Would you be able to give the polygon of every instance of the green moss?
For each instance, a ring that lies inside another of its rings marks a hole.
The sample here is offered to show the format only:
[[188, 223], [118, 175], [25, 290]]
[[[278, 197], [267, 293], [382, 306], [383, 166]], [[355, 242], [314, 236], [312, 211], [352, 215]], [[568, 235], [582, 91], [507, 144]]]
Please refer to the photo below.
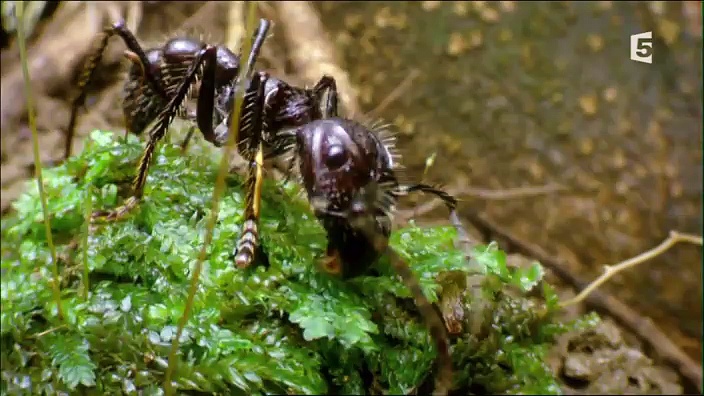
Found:
[[[127, 143], [115, 141], [110, 133], [95, 132], [84, 153], [45, 173], [52, 226], [60, 254], [62, 301], [66, 319], [61, 323], [52, 300], [50, 262], [35, 183], [28, 184], [28, 192], [15, 203], [16, 213], [2, 222], [2, 391], [7, 393], [72, 391], [80, 388], [96, 393], [159, 392], [175, 327], [183, 311], [189, 278], [203, 235], [218, 161], [196, 149], [182, 157], [177, 147], [166, 144], [158, 151], [148, 181], [145, 202], [129, 220], [92, 230], [86, 246], [81, 235], [87, 195], [92, 197], [93, 208], [114, 207], [126, 191], [142, 146], [133, 136]], [[243, 198], [240, 176], [230, 176], [192, 313], [180, 343], [179, 364], [173, 378], [178, 389], [229, 394], [278, 393], [400, 393], [432, 385], [433, 345], [407, 291], [384, 258], [374, 266], [379, 276], [366, 276], [344, 282], [318, 271], [314, 262], [325, 252], [325, 234], [313, 217], [296, 184], [279, 185], [267, 179], [263, 195], [261, 235], [270, 262], [241, 272], [233, 267], [232, 254], [240, 229]], [[504, 254], [493, 245], [478, 247], [470, 264], [453, 246], [454, 229], [447, 227], [423, 229], [414, 226], [393, 233], [392, 244], [411, 264], [430, 300], [458, 306], [464, 331], [454, 338], [452, 349], [456, 370], [456, 388], [463, 393], [559, 393], [559, 388], [542, 358], [554, 335], [574, 327], [553, 322], [552, 313], [557, 307], [549, 297], [547, 315], [538, 314], [541, 305], [522, 296], [543, 277], [538, 264], [524, 271], [507, 269]], [[83, 297], [84, 255], [88, 264], [89, 297]], [[474, 294], [465, 283], [479, 276], [482, 290]]]

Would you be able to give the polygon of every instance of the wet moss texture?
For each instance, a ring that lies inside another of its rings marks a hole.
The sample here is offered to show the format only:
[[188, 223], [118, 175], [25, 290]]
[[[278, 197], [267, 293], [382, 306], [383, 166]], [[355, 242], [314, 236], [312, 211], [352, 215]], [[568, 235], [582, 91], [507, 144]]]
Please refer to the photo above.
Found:
[[[58, 318], [51, 290], [51, 260], [42, 222], [43, 216], [35, 182], [14, 205], [16, 213], [2, 221], [2, 275], [1, 352], [3, 393], [82, 392], [86, 394], [159, 394], [175, 327], [182, 314], [191, 272], [201, 245], [216, 172], [217, 157], [195, 147], [188, 156], [181, 156], [177, 146], [165, 143], [156, 154], [142, 207], [127, 220], [93, 229], [84, 241], [84, 219], [89, 198], [93, 208], [111, 208], [124, 198], [142, 146], [134, 136], [124, 143], [109, 133], [95, 131], [84, 152], [56, 168], [44, 170], [54, 240], [57, 245], [63, 319]], [[317, 271], [315, 262], [325, 251], [325, 236], [295, 184], [264, 183], [261, 232], [269, 263], [239, 272], [232, 264], [232, 250], [240, 230], [243, 196], [240, 176], [229, 176], [214, 235], [195, 298], [194, 307], [180, 343], [179, 364], [172, 380], [182, 393], [201, 392], [227, 394], [292, 393], [305, 394], [344, 393], [365, 394], [410, 392], [431, 387], [435, 349], [408, 293], [384, 258], [374, 266], [375, 274], [344, 282]], [[540, 283], [544, 271], [537, 262], [525, 269], [507, 268], [505, 255], [493, 245], [475, 247], [470, 261], [452, 245], [456, 232], [450, 227], [424, 229], [414, 226], [394, 232], [391, 244], [412, 266], [427, 296], [438, 305], [452, 331], [452, 354], [455, 367], [455, 387], [458, 393], [555, 394], [561, 391], [544, 358], [556, 334], [593, 325], [592, 315], [572, 324], [561, 324], [552, 317], [558, 305], [549, 285]], [[527, 292], [536, 288], [548, 299], [527, 298]]]

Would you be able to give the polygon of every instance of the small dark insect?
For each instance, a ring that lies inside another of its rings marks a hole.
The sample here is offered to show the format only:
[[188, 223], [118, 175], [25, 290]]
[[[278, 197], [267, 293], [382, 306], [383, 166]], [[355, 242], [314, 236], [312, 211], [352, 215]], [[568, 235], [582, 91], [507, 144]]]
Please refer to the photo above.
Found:
[[452, 363], [448, 348], [448, 339], [442, 319], [424, 295], [416, 278], [406, 263], [388, 245], [392, 217], [396, 202], [400, 196], [416, 191], [434, 194], [444, 201], [450, 210], [453, 222], [463, 234], [462, 226], [455, 220], [456, 199], [443, 191], [426, 184], [401, 185], [397, 179], [395, 172], [397, 164], [388, 138], [356, 121], [334, 117], [310, 122], [296, 130], [296, 152], [303, 183], [316, 216], [327, 230], [328, 244], [323, 269], [347, 278], [364, 274], [380, 255], [387, 253], [393, 266], [411, 292], [436, 344], [438, 356], [435, 393], [445, 395], [452, 384]]

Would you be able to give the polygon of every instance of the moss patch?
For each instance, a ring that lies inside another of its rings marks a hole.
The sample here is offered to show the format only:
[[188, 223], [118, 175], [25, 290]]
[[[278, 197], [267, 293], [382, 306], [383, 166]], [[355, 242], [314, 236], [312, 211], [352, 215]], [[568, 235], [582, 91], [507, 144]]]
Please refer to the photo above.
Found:
[[[177, 147], [165, 143], [158, 151], [148, 180], [145, 202], [129, 219], [92, 230], [86, 246], [82, 241], [83, 220], [88, 196], [94, 209], [113, 207], [125, 196], [142, 147], [134, 136], [124, 143], [105, 132], [94, 132], [84, 152], [61, 166], [44, 171], [52, 226], [60, 258], [63, 322], [58, 319], [52, 295], [50, 261], [35, 181], [14, 205], [17, 212], [2, 222], [2, 391], [10, 393], [72, 391], [79, 389], [93, 393], [159, 393], [175, 328], [183, 311], [191, 270], [201, 245], [215, 177], [217, 158], [198, 150], [182, 157]], [[407, 290], [384, 258], [373, 267], [375, 274], [343, 282], [318, 271], [314, 262], [325, 253], [325, 236], [295, 184], [279, 185], [270, 180], [265, 183], [260, 231], [269, 262], [241, 272], [233, 267], [232, 255], [242, 222], [243, 196], [241, 177], [230, 175], [191, 316], [180, 344], [179, 364], [172, 380], [181, 391], [233, 394], [281, 393], [404, 393], [431, 388], [435, 350]], [[555, 335], [594, 323], [593, 316], [569, 325], [556, 323], [552, 314], [557, 308], [552, 290], [543, 283], [545, 301], [525, 297], [540, 281], [543, 273], [539, 265], [524, 269], [508, 269], [505, 254], [492, 245], [476, 247], [470, 262], [453, 245], [455, 230], [449, 227], [423, 229], [413, 226], [393, 233], [391, 244], [411, 265], [430, 301], [436, 302], [453, 332], [452, 354], [455, 365], [455, 387], [458, 393], [555, 394], [561, 391], [543, 358]]]

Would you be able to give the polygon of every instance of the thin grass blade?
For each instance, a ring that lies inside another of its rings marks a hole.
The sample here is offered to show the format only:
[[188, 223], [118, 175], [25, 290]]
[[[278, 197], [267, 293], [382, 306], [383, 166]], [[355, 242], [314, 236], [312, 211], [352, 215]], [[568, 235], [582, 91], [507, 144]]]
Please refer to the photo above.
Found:
[[[173, 394], [171, 378], [176, 366], [180, 339], [191, 312], [196, 291], [203, 264], [206, 258], [208, 245], [212, 242], [213, 230], [218, 217], [220, 200], [225, 186], [225, 178], [229, 169], [229, 159], [236, 142], [241, 109], [244, 98], [244, 89], [245, 85], [244, 76], [247, 68], [241, 67], [238, 78], [238, 88], [233, 110], [232, 111], [229, 140], [224, 149], [212, 197], [212, 210], [206, 226], [204, 241], [194, 268], [190, 283], [188, 295], [183, 314], [178, 324], [176, 335], [172, 341], [172, 345], [168, 360], [168, 365], [164, 381], [164, 391], [167, 396]], [[256, 2], [252, 1], [248, 3], [248, 9], [246, 25], [246, 32], [254, 31], [256, 24], [256, 12], [257, 6]], [[252, 34], [245, 34], [243, 38], [242, 54], [247, 54], [251, 52], [252, 44]]]
[[31, 88], [26, 43], [27, 35], [26, 37], [24, 18], [25, 16], [26, 4], [25, 0], [16, 2], [17, 20], [17, 36], [24, 83], [24, 92], [27, 103], [29, 126], [31, 130], [34, 161], [36, 176], [43, 214], [47, 244], [49, 248], [51, 256], [53, 277], [52, 282], [52, 288], [57, 307], [57, 313], [59, 320], [63, 320], [63, 313], [61, 305], [61, 301], [58, 266], [56, 251], [52, 238], [50, 214], [48, 208], [47, 201], [42, 174], [42, 168], [35, 112], [34, 101]]

